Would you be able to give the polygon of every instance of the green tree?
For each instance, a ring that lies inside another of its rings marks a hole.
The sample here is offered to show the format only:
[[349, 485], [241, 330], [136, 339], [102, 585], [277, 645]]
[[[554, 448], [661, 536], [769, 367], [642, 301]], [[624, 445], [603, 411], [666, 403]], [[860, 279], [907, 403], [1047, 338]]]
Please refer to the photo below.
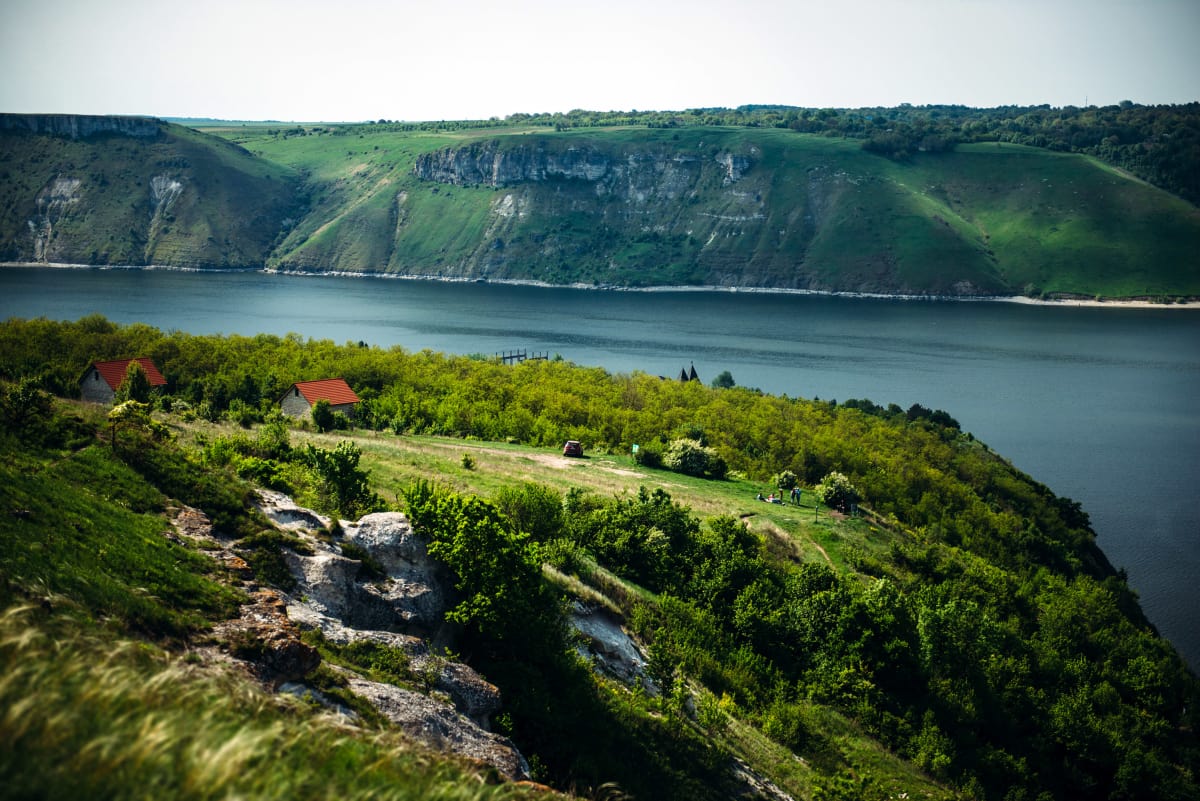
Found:
[[133, 400], [127, 400], [118, 404], [108, 413], [107, 418], [110, 424], [110, 433], [111, 445], [114, 452], [118, 449], [118, 433], [121, 428], [134, 428], [145, 427], [150, 423], [149, 408], [147, 404]]
[[673, 471], [699, 477], [724, 478], [727, 471], [727, 465], [714, 449], [704, 446], [699, 439], [682, 438], [672, 441], [663, 457], [663, 465]]
[[137, 360], [131, 360], [128, 365], [124, 379], [117, 389], [115, 396], [115, 403], [132, 400], [144, 404], [149, 402], [153, 388], [144, 369]]
[[553, 594], [543, 581], [540, 562], [527, 534], [515, 531], [497, 506], [476, 496], [464, 496], [434, 487], [427, 482], [416, 482], [404, 494], [414, 526], [428, 538], [430, 555], [446, 564], [456, 575], [455, 585], [463, 599], [446, 614], [446, 619], [466, 625], [487, 639], [505, 643], [505, 648], [520, 650], [525, 644], [534, 648], [541, 654], [561, 649], [565, 632], [562, 615]]
[[288, 457], [291, 451], [289, 426], [286, 417], [276, 408], [269, 415], [259, 430], [255, 444], [255, 449], [261, 457], [271, 459], [280, 459]]
[[327, 399], [320, 399], [312, 406], [311, 413], [312, 420], [319, 433], [324, 433], [334, 429], [336, 423], [336, 419], [331, 405]]
[[773, 483], [780, 489], [786, 491], [790, 491], [798, 485], [798, 478], [796, 474], [790, 470], [785, 469], [773, 477]]
[[719, 389], [732, 389], [735, 385], [735, 381], [730, 371], [726, 370], [718, 374], [711, 382], [711, 387]]
[[0, 419], [6, 429], [20, 434], [24, 434], [49, 420], [52, 412], [52, 400], [50, 395], [39, 388], [36, 381], [30, 378], [24, 378], [18, 384], [6, 385], [0, 393]]
[[665, 712], [668, 708], [668, 703], [676, 688], [676, 684], [679, 680], [679, 660], [673, 649], [667, 642], [665, 631], [660, 630], [656, 636], [655, 641], [650, 644], [648, 651], [648, 660], [646, 666], [646, 674], [655, 684], [659, 691], [660, 708]]
[[534, 482], [525, 482], [519, 485], [502, 487], [496, 494], [492, 501], [511, 522], [514, 530], [528, 533], [535, 542], [546, 542], [558, 536], [563, 528], [563, 499], [556, 489]]
[[332, 450], [325, 450], [307, 444], [304, 459], [318, 476], [320, 484], [319, 490], [324, 507], [352, 519], [363, 513], [373, 511], [382, 506], [382, 500], [368, 487], [368, 472], [358, 467], [362, 451], [353, 442], [342, 441]]

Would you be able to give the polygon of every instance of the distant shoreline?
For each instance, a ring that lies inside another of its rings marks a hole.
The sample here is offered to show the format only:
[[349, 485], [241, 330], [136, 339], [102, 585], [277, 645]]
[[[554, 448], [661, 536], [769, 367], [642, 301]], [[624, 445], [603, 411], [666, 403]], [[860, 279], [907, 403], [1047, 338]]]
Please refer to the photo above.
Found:
[[96, 265], [65, 263], [0, 262], [0, 268], [33, 268], [95, 270], [138, 270], [206, 273], [258, 273], [302, 277], [340, 277], [443, 282], [448, 283], [488, 284], [599, 291], [663, 293], [703, 292], [737, 294], [762, 294], [885, 300], [941, 302], [999, 302], [1033, 306], [1120, 309], [1200, 309], [1200, 300], [1169, 303], [1159, 303], [1144, 299], [1124, 299], [1102, 300], [1078, 298], [1041, 299], [1024, 296], [959, 296], [924, 294], [919, 295], [756, 287], [670, 285], [646, 287], [632, 287], [583, 283], [555, 284], [529, 279], [482, 279], [427, 275], [340, 271], [321, 272], [271, 269], [258, 267], [200, 268], [154, 265]]

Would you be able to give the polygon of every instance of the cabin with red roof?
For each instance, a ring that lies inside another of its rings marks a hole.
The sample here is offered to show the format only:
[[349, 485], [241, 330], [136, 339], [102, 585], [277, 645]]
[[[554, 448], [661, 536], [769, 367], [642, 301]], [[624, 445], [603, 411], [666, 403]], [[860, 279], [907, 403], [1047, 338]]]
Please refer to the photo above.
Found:
[[146, 375], [151, 387], [165, 386], [167, 382], [151, 359], [146, 357], [141, 357], [134, 359], [129, 359], [95, 362], [87, 369], [81, 380], [81, 398], [85, 401], [108, 404], [113, 403], [117, 391], [125, 380], [129, 364], [133, 361], [137, 361]]
[[333, 411], [343, 413], [352, 418], [360, 399], [341, 377], [294, 383], [280, 399], [279, 404], [282, 412], [296, 418], [310, 416], [312, 407], [320, 400], [328, 401]]

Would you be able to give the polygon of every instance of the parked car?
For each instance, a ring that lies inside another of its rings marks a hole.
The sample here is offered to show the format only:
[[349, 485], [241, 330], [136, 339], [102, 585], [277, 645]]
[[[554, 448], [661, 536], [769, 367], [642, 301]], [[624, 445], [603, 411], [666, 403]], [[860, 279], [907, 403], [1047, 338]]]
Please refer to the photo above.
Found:
[[566, 442], [563, 447], [563, 455], [570, 457], [583, 457], [583, 451], [581, 443], [577, 441], [572, 440]]

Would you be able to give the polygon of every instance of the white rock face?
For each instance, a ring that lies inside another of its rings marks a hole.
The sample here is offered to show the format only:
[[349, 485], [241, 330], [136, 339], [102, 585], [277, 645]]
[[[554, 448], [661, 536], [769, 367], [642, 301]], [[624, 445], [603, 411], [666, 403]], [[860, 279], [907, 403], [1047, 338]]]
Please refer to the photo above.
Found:
[[182, 183], [166, 175], [158, 175], [151, 178], [151, 197], [157, 213], [165, 212], [181, 194], [184, 188]]
[[602, 610], [588, 610], [577, 604], [573, 607], [570, 617], [570, 625], [582, 635], [585, 644], [581, 650], [581, 655], [592, 658], [600, 669], [627, 684], [637, 681], [648, 681], [645, 676], [646, 656], [619, 623]]
[[388, 684], [373, 682], [357, 678], [349, 678], [350, 690], [370, 701], [379, 711], [413, 737], [438, 748], [492, 765], [500, 774], [512, 780], [529, 779], [529, 766], [523, 757], [507, 738], [483, 730], [450, 708], [424, 695]]
[[258, 508], [280, 528], [290, 531], [313, 531], [328, 527], [332, 520], [309, 509], [297, 506], [291, 498], [280, 492], [265, 489], [258, 491]]
[[[284, 550], [284, 558], [297, 584], [287, 601], [287, 619], [301, 629], [318, 629], [328, 641], [341, 645], [365, 641], [401, 650], [408, 658], [410, 669], [421, 683], [446, 695], [451, 703], [396, 686], [352, 677], [350, 687], [413, 737], [432, 746], [487, 763], [508, 779], [528, 779], [528, 765], [510, 740], [486, 730], [491, 715], [502, 707], [499, 690], [468, 666], [439, 656], [425, 638], [436, 635], [443, 627], [444, 613], [450, 606], [454, 588], [443, 566], [428, 555], [425, 542], [402, 513], [375, 513], [354, 522], [340, 521], [342, 535], [329, 542], [312, 534], [329, 527], [330, 519], [298, 506], [282, 493], [259, 491], [259, 508], [278, 525], [303, 537], [313, 549], [311, 556]], [[343, 543], [363, 550], [382, 568], [385, 576], [361, 580], [362, 562], [343, 553]]]

